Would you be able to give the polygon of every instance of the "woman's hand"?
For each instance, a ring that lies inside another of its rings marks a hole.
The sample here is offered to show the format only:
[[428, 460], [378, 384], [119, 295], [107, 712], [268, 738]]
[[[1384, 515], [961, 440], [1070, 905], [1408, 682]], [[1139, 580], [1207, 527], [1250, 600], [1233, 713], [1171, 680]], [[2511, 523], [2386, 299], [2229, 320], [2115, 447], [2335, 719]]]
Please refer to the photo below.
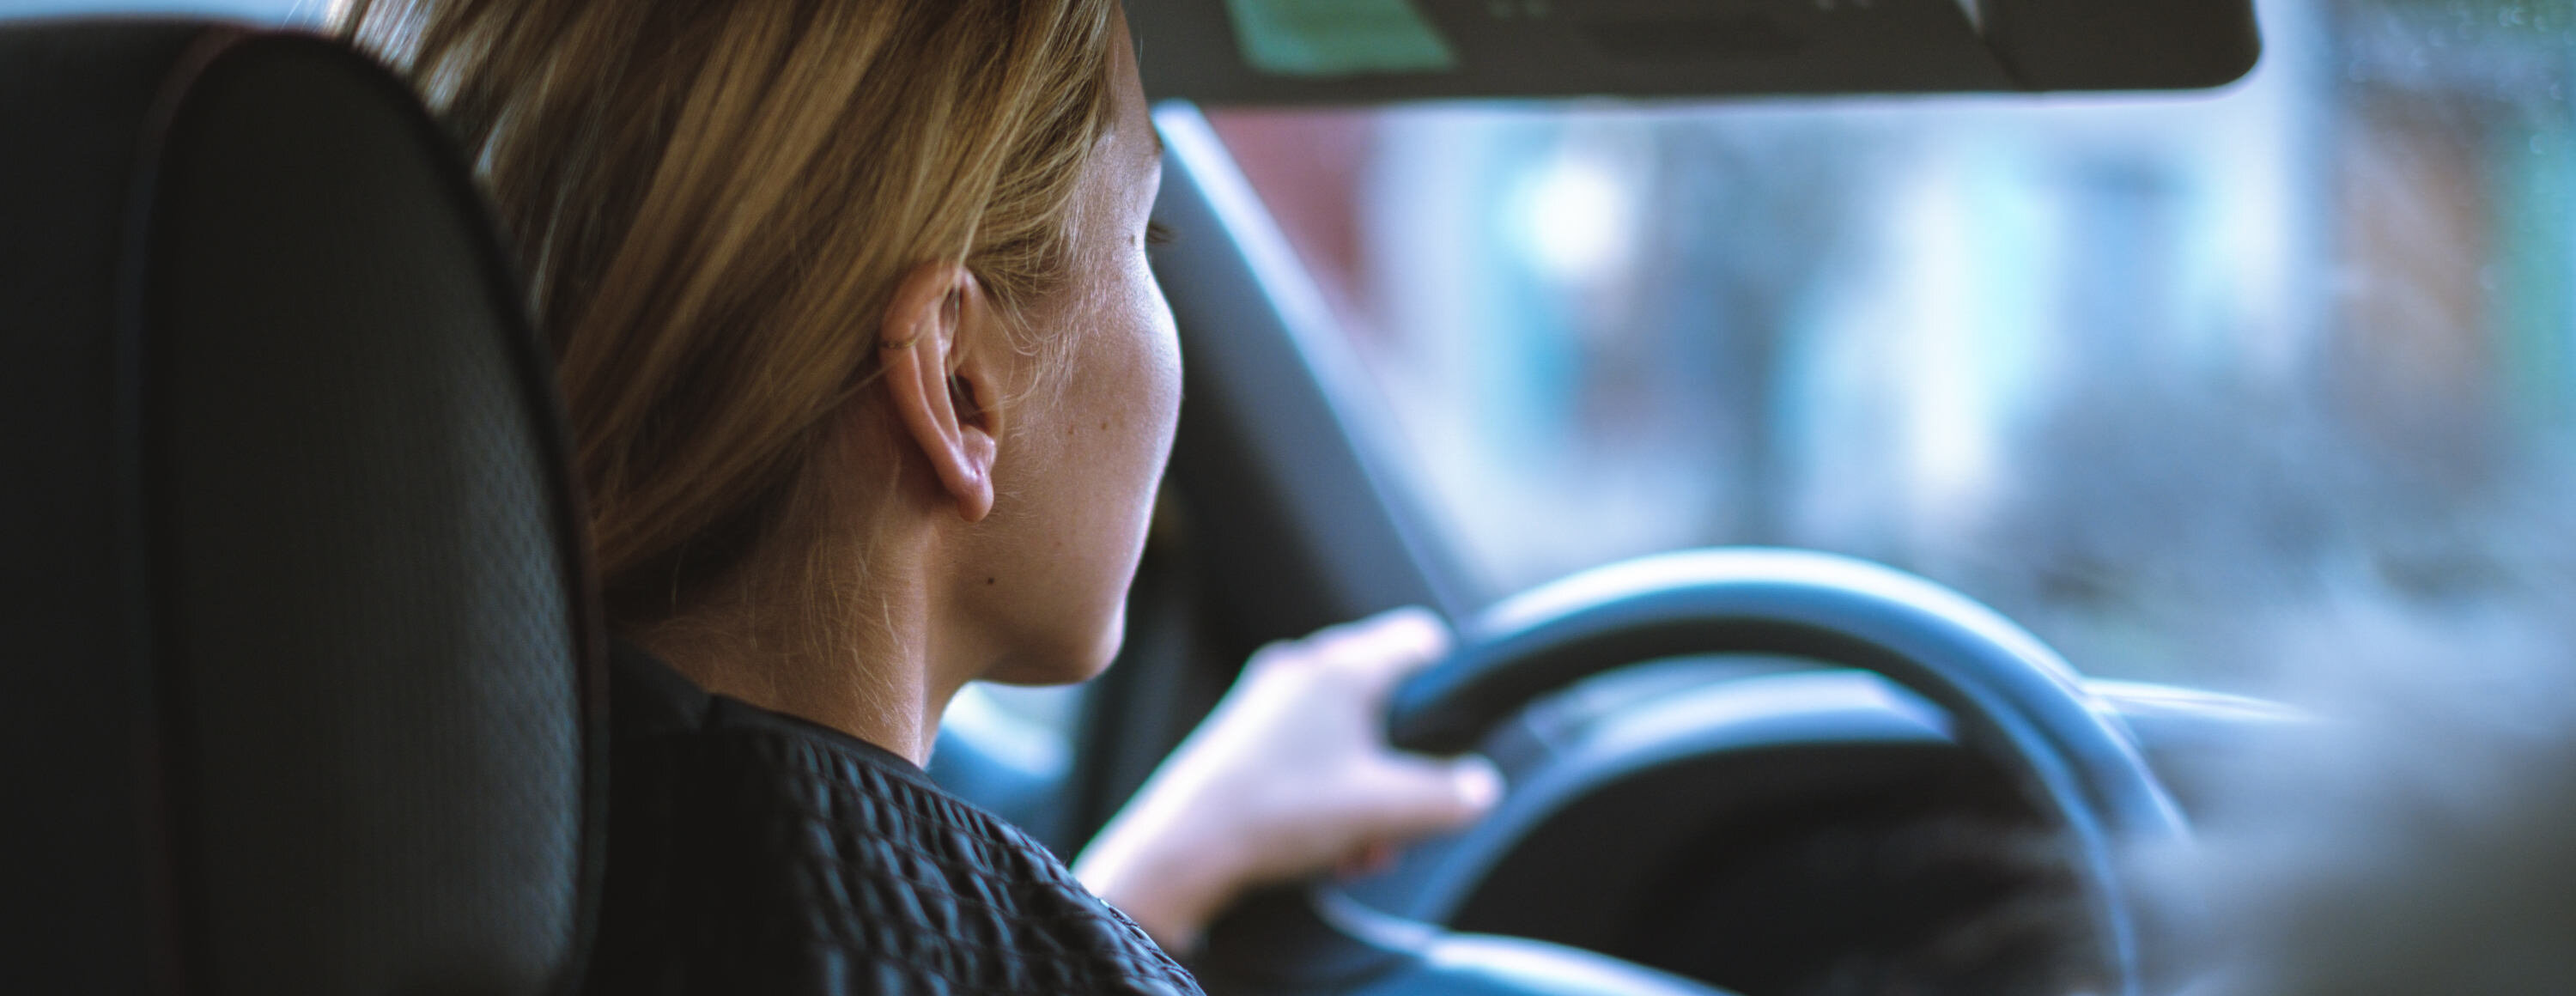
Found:
[[1387, 744], [1383, 731], [1385, 704], [1398, 680], [1438, 659], [1450, 645], [1447, 627], [1429, 611], [1408, 608], [1319, 632], [1301, 641], [1270, 645], [1254, 655], [1236, 685], [1074, 863], [1075, 873], [1090, 889], [1137, 921], [1167, 949], [1179, 954], [1194, 948], [1207, 923], [1249, 889], [1339, 869], [1347, 872], [1383, 864], [1402, 842], [1471, 822], [1501, 796], [1502, 780], [1489, 762], [1477, 757], [1445, 760], [1398, 752]]

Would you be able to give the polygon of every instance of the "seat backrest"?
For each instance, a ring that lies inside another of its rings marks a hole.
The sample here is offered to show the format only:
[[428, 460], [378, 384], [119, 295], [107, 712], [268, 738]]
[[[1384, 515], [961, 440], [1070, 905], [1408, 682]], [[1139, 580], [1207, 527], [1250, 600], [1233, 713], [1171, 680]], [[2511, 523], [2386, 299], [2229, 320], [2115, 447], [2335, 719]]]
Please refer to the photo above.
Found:
[[468, 176], [406, 87], [367, 59], [324, 39], [187, 23], [0, 23], [0, 745], [1, 974], [17, 992], [360, 993], [542, 993], [571, 985], [599, 848], [599, 639], [550, 367]]

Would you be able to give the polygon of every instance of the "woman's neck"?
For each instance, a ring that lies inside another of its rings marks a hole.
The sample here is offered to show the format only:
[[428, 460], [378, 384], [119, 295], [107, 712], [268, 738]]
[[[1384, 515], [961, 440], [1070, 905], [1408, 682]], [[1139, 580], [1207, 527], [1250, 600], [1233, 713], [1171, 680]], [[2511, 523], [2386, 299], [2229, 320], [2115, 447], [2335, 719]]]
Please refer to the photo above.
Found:
[[[636, 641], [708, 691], [839, 730], [926, 765], [942, 713], [965, 679], [943, 675], [930, 587], [901, 561], [921, 562], [908, 556], [861, 573], [825, 569], [747, 570], [745, 579], [677, 616], [632, 635]], [[848, 583], [824, 582], [836, 574]]]

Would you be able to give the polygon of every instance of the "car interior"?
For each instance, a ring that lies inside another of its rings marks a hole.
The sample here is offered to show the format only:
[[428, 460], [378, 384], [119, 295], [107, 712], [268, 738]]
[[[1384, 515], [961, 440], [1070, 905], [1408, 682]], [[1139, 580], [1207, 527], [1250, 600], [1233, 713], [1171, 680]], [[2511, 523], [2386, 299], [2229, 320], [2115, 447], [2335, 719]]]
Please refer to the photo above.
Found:
[[[1391, 435], [1381, 376], [1351, 340], [1346, 306], [1242, 137], [1303, 114], [1868, 104], [1898, 118], [1936, 97], [2014, 108], [2103, 94], [2187, 101], [2229, 91], [2273, 55], [2254, 0], [1128, 0], [1167, 158], [1154, 260], [1186, 351], [1184, 415], [1115, 666], [1079, 691], [973, 690], [949, 713], [931, 775], [1070, 856], [1131, 795], [1262, 645], [1399, 605], [1430, 605], [1459, 626], [1458, 652], [1400, 689], [1387, 715], [1398, 746], [1493, 757], [1512, 788], [1493, 815], [1361, 877], [1274, 889], [1229, 913], [1192, 967], [1214, 993], [2165, 994], [2187, 990], [2214, 950], [2206, 896], [2142, 870], [2137, 853], [2190, 853], [2214, 776], [2312, 723], [2299, 709], [2195, 681], [2111, 680], [2029, 624], [1922, 572], [1765, 536], [1602, 559], [1499, 592]], [[604, 647], [548, 364], [466, 168], [400, 81], [313, 29], [322, 5], [258, 0], [38, 0], [0, 15], [1, 624], [15, 650], [0, 692], [12, 818], [5, 821], [13, 976], [60, 983], [24, 991], [538, 993], [575, 988], [602, 844]]]

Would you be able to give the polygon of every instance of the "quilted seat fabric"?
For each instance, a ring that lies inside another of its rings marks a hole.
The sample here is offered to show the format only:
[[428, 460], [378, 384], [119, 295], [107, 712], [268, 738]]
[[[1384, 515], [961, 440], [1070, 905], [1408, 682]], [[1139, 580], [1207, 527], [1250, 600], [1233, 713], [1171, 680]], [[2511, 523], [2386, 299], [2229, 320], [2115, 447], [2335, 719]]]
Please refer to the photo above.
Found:
[[1045, 847], [1009, 824], [939, 789], [911, 762], [853, 737], [702, 690], [642, 651], [621, 646], [614, 657], [609, 848], [599, 931], [586, 988], [597, 994], [886, 994], [1147, 994], [1173, 996], [1200, 993], [1193, 980], [1134, 923], [1087, 892]]

